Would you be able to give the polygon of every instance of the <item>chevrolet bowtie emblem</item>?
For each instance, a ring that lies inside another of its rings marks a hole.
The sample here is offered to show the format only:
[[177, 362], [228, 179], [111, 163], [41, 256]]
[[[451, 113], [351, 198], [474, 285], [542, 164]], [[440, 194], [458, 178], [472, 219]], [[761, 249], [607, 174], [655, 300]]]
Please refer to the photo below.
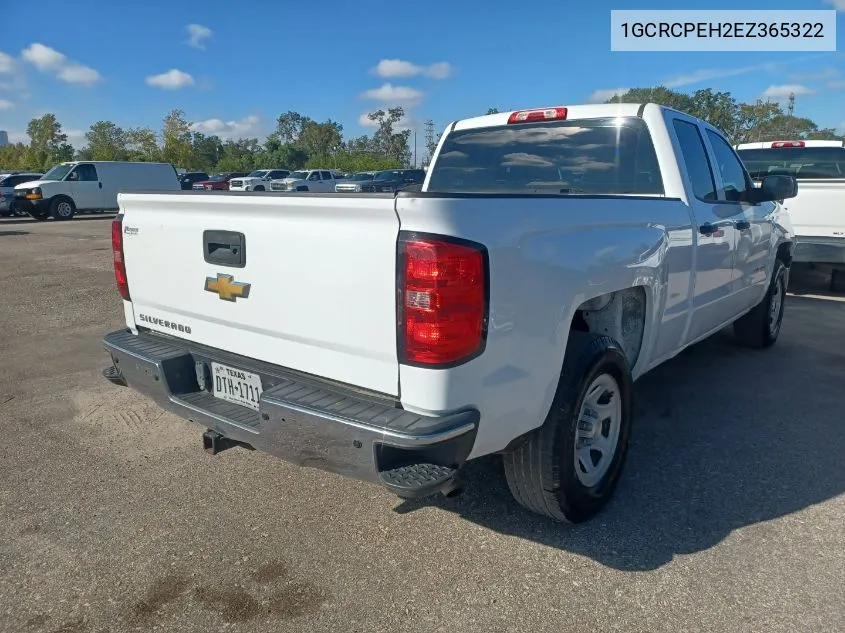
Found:
[[230, 275], [218, 273], [216, 277], [206, 277], [204, 290], [217, 294], [221, 300], [235, 302], [237, 298], [246, 299], [249, 295], [251, 284], [234, 281], [234, 277]]

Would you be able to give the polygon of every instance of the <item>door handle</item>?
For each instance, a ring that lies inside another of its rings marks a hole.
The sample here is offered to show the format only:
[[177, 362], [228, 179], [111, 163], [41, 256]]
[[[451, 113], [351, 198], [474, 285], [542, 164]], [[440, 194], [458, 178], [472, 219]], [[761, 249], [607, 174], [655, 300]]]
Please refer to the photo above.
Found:
[[750, 222], [746, 220], [738, 220], [735, 224], [736, 228], [741, 231], [744, 230], [750, 229]]
[[713, 235], [719, 228], [709, 223], [705, 223], [699, 227], [699, 231], [702, 235], [709, 236]]
[[102, 182], [98, 182], [98, 185], [101, 190], [103, 187]]

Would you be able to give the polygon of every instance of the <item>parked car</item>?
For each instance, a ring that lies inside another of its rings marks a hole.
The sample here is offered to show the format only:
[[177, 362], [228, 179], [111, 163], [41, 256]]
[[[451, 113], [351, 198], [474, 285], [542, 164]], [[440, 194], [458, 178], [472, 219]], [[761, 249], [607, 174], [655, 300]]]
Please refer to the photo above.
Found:
[[209, 179], [209, 175], [205, 172], [186, 172], [180, 176], [179, 179], [182, 190], [191, 190], [194, 184], [198, 182], [206, 181]]
[[794, 176], [798, 183], [798, 195], [786, 205], [789, 211], [796, 234], [795, 261], [840, 265], [845, 265], [845, 141], [794, 140], [759, 143], [747, 143], [736, 146], [738, 153], [753, 178], [758, 181], [772, 174], [788, 174]]
[[377, 172], [360, 172], [358, 173], [346, 174], [344, 177], [344, 181], [338, 182], [335, 186], [335, 192], [344, 193], [354, 193], [361, 192], [361, 188], [364, 183], [372, 181], [376, 173]]
[[[379, 483], [405, 498], [455, 490], [465, 461], [501, 453], [509, 489], [522, 506], [557, 520], [579, 522], [594, 517], [611, 497], [623, 470], [632, 429], [634, 380], [731, 323], [737, 340], [752, 349], [774, 346], [781, 330], [794, 234], [779, 200], [795, 197], [795, 177], [768, 175], [757, 189], [725, 136], [709, 123], [659, 105], [622, 103], [549, 108], [495, 114], [454, 122], [444, 133], [421, 192], [357, 198], [301, 194], [232, 198], [226, 206], [238, 224], [222, 225], [220, 211], [198, 197], [124, 195], [113, 230], [114, 271], [126, 325], [103, 339], [111, 361], [104, 377], [153, 397], [161, 406], [207, 427], [202, 444], [213, 453], [241, 443], [296, 463]], [[731, 351], [718, 368], [741, 376], [745, 366]]]
[[413, 184], [421, 184], [425, 178], [425, 171], [421, 169], [407, 169], [405, 170], [387, 170], [378, 172], [371, 182], [362, 184], [361, 192], [395, 192]]
[[247, 176], [232, 179], [229, 184], [229, 191], [265, 191], [269, 186], [270, 181], [277, 179], [282, 179], [286, 177], [290, 174], [290, 170], [278, 169], [264, 169], [251, 171]]
[[0, 217], [7, 217], [13, 215], [26, 215], [25, 211], [13, 211], [12, 209], [15, 196], [14, 191], [14, 187], [19, 184], [41, 178], [43, 174], [36, 172], [15, 172], [11, 173], [0, 173]]
[[324, 169], [314, 169], [312, 170], [300, 170], [292, 172], [285, 178], [271, 181], [271, 191], [302, 192], [333, 192], [336, 184], [341, 180], [333, 171]]
[[227, 172], [214, 175], [206, 180], [194, 182], [192, 186], [192, 190], [228, 190], [230, 182], [233, 178], [243, 177], [247, 175], [247, 172]]
[[14, 208], [27, 213], [36, 220], [45, 220], [51, 216], [58, 220], [71, 220], [78, 211], [115, 211], [119, 207], [117, 199], [119, 193], [147, 191], [173, 192], [181, 189], [174, 167], [168, 163], [108, 161], [72, 161], [58, 164], [41, 177], [15, 186]]

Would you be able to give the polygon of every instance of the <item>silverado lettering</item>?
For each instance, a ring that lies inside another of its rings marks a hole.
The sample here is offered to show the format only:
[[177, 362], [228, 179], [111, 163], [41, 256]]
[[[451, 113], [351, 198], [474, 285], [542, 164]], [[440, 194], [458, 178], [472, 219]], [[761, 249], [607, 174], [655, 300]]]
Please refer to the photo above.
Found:
[[191, 334], [191, 327], [156, 317], [151, 317], [143, 313], [139, 313], [139, 321], [159, 326], [188, 334]]

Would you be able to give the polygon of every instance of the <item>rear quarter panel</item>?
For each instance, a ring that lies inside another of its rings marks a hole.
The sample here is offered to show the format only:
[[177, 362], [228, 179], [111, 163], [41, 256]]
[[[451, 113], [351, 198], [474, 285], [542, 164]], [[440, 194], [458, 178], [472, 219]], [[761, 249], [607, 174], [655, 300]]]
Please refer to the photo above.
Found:
[[633, 370], [636, 377], [648, 367], [658, 349], [675, 350], [680, 344], [687, 321], [693, 245], [690, 215], [684, 202], [674, 199], [622, 197], [510, 198], [493, 196], [439, 197], [433, 194], [400, 194], [396, 202], [402, 230], [446, 234], [478, 242], [488, 248], [490, 265], [490, 319], [486, 349], [479, 357], [457, 368], [438, 370], [399, 366], [402, 406], [421, 413], [448, 411], [467, 406], [478, 407], [482, 420], [472, 458], [503, 449], [512, 439], [543, 424], [558, 385], [571, 322], [577, 308], [585, 301], [608, 292], [642, 285], [648, 303], [642, 351]]

